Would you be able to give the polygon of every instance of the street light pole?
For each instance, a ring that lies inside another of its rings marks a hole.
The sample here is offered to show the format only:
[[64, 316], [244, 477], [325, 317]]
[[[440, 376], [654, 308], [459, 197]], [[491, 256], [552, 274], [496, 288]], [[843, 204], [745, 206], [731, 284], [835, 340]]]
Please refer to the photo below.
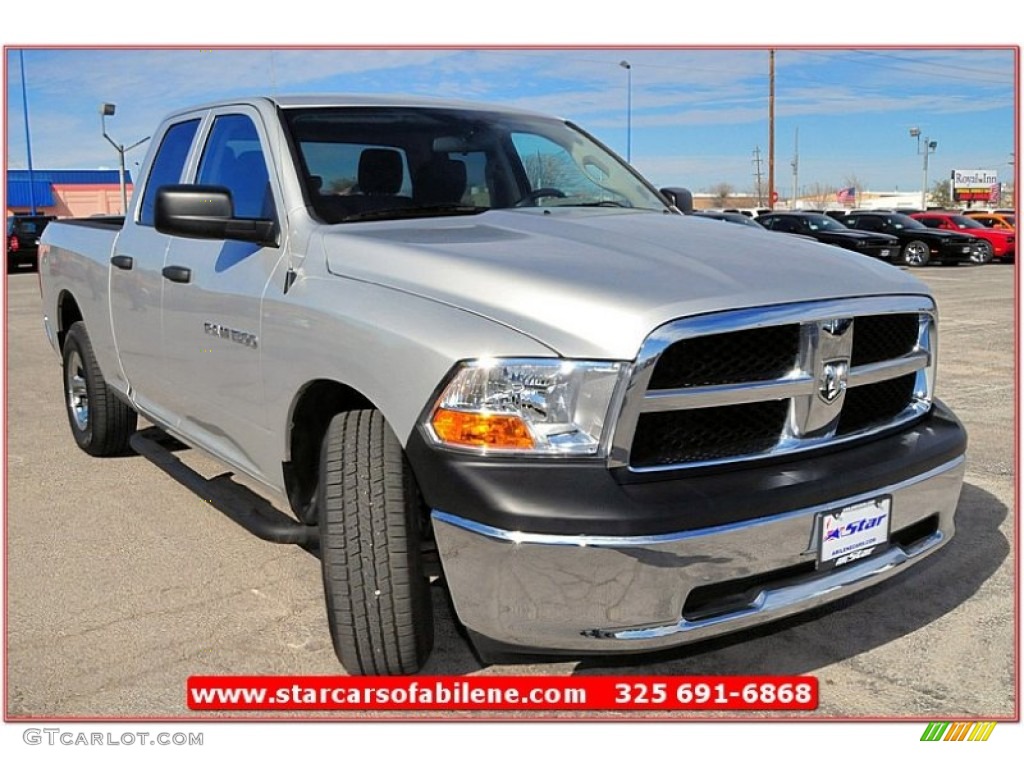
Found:
[[922, 150], [921, 131], [918, 127], [910, 128], [910, 136], [917, 139], [917, 153], [923, 156], [923, 175], [921, 199], [921, 210], [927, 210], [926, 198], [928, 193], [928, 179], [929, 155], [935, 152], [937, 148], [937, 141], [932, 141], [926, 136], [923, 143], [923, 152]]
[[22, 48], [19, 52], [23, 108], [27, 160], [27, 164], [29, 183], [29, 191], [30, 211], [31, 215], [37, 215], [37, 208], [35, 198], [35, 186], [30, 133], [29, 124], [29, 118], [26, 83], [24, 59], [24, 51]]
[[631, 162], [631, 95], [632, 91], [631, 78], [631, 65], [627, 60], [622, 60], [618, 65], [627, 71], [627, 159], [627, 163]]
[[111, 103], [103, 103], [100, 108], [102, 133], [103, 137], [112, 145], [119, 155], [119, 176], [121, 199], [121, 213], [127, 217], [127, 203], [125, 157], [126, 153], [149, 140], [149, 135], [127, 147], [114, 141], [107, 133], [105, 125], [105, 117], [115, 115], [116, 105]]

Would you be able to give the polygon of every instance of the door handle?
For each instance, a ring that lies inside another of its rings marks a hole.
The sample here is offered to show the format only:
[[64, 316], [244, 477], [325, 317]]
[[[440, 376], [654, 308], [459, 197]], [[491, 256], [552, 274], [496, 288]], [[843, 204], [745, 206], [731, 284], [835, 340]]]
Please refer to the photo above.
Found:
[[167, 266], [162, 269], [162, 276], [170, 281], [180, 283], [189, 283], [191, 276], [191, 269], [180, 266]]
[[123, 270], [131, 270], [133, 267], [133, 257], [125, 255], [116, 255], [111, 258], [111, 264], [116, 267]]

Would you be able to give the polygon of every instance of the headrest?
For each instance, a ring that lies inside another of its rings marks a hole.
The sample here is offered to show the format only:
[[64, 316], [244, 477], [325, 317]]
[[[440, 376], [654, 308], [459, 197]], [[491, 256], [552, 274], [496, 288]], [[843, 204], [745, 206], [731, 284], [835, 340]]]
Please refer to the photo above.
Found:
[[442, 156], [436, 156], [419, 168], [415, 179], [414, 198], [417, 202], [427, 204], [459, 203], [466, 191], [467, 175], [465, 163]]
[[360, 156], [358, 172], [358, 185], [361, 192], [366, 195], [394, 195], [401, 189], [403, 178], [403, 160], [402, 155], [398, 150], [373, 148], [364, 150]]

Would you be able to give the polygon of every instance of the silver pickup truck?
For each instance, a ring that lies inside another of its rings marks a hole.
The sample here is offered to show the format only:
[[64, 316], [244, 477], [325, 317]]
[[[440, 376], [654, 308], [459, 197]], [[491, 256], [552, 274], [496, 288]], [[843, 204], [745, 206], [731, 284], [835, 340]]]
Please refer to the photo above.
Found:
[[125, 220], [57, 221], [44, 232], [40, 269], [45, 330], [62, 363], [68, 419], [76, 442], [94, 457], [127, 452], [140, 416], [288, 499], [298, 528], [319, 546], [329, 628], [342, 666], [352, 674], [409, 674], [421, 668], [433, 644], [430, 578], [443, 577], [458, 615], [483, 661], [536, 652], [582, 656], [662, 649], [756, 625], [826, 603], [894, 576], [936, 551], [952, 537], [967, 444], [963, 427], [936, 397], [937, 309], [924, 284], [892, 266], [826, 246], [686, 215], [610, 151], [570, 122], [497, 107], [400, 99], [314, 97], [232, 100], [176, 112], [159, 125]]

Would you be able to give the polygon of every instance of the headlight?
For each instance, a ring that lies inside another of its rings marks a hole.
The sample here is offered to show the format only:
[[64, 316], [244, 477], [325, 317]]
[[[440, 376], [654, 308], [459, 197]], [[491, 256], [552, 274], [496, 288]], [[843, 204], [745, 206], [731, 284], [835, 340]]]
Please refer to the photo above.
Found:
[[475, 450], [485, 454], [491, 452], [563, 456], [596, 456], [603, 451], [603, 440], [612, 419], [619, 389], [626, 379], [628, 365], [620, 362], [599, 362], [550, 359], [471, 360], [460, 364], [432, 409], [425, 426], [436, 442], [446, 446]]

